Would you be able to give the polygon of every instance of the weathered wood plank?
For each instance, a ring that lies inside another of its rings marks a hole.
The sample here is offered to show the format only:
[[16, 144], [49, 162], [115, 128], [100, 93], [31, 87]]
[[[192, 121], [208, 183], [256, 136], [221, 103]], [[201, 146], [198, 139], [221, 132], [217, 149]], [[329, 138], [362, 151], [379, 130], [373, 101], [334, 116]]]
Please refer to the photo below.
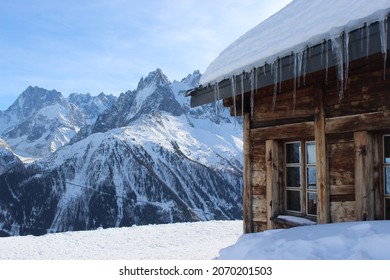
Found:
[[385, 111], [375, 112], [340, 117], [326, 119], [325, 129], [327, 134], [342, 133], [352, 132], [359, 131], [366, 131], [383, 130], [390, 129], [390, 110]]
[[262, 186], [253, 186], [252, 190], [252, 194], [255, 195], [261, 195], [265, 197], [266, 193], [266, 185]]
[[261, 171], [265, 172], [266, 170], [266, 165], [264, 160], [264, 162], [260, 161], [258, 161], [254, 160], [252, 164], [252, 171]]
[[[339, 187], [344, 186], [353, 185], [354, 187], [355, 180], [354, 173], [352, 169], [350, 170], [340, 169], [336, 169], [336, 171], [332, 168], [329, 173], [330, 177], [329, 181], [331, 186]], [[353, 157], [353, 154], [349, 155]], [[354, 167], [352, 164], [352, 168]]]
[[265, 162], [265, 142], [252, 141], [252, 145], [251, 143], [252, 149], [252, 171], [266, 171]]
[[355, 185], [353, 184], [349, 185], [330, 185], [330, 195], [346, 195], [355, 194]]
[[384, 218], [383, 215], [384, 212], [382, 207], [384, 203], [382, 197], [384, 191], [382, 188], [383, 180], [381, 179], [382, 167], [382, 153], [383, 149], [382, 145], [382, 136], [374, 134], [373, 137], [373, 173], [374, 195], [374, 207], [375, 215], [374, 213], [375, 220], [379, 220]]
[[305, 138], [314, 138], [314, 122], [306, 122], [300, 123], [283, 125], [275, 126], [271, 127], [257, 128], [251, 130], [251, 138], [264, 141], [268, 139], [287, 139], [292, 138], [296, 139], [297, 136]]
[[327, 137], [328, 147], [329, 180], [330, 190], [330, 201], [355, 201], [355, 178], [354, 174], [355, 170], [354, 165], [354, 149], [353, 134], [334, 134]]
[[262, 195], [253, 195], [252, 198], [252, 203], [253, 221], [262, 222], [266, 222], [268, 225], [267, 217], [267, 213], [266, 196]]
[[365, 131], [361, 132], [357, 132], [354, 134], [355, 142], [355, 182], [356, 210], [356, 216], [357, 220], [373, 220], [375, 216], [374, 192], [373, 171], [373, 137], [368, 132]]
[[332, 223], [341, 222], [347, 222], [356, 221], [355, 206], [355, 201], [335, 202], [332, 201], [330, 204], [331, 214], [331, 221]]
[[254, 233], [255, 232], [261, 232], [267, 230], [267, 226], [266, 222], [258, 222], [254, 221], [253, 224]]
[[243, 174], [244, 180], [243, 195], [243, 229], [244, 233], [249, 233], [253, 232], [253, 227], [252, 220], [253, 222], [252, 213], [252, 189], [251, 182], [252, 177], [251, 172], [252, 174], [251, 161], [251, 152], [250, 129], [250, 114], [246, 113], [244, 116], [243, 133]]
[[297, 89], [294, 109], [294, 98], [293, 91], [289, 91], [277, 93], [276, 98], [274, 104], [274, 98], [273, 93], [265, 95], [256, 95], [255, 99], [256, 109], [254, 111], [253, 122], [272, 120], [272, 121], [293, 118], [312, 116], [314, 115], [314, 98], [312, 94], [312, 89], [313, 88], [309, 87]]
[[271, 229], [274, 228], [274, 223], [273, 219], [279, 215], [280, 211], [280, 205], [279, 184], [280, 186], [279, 177], [279, 161], [280, 163], [279, 154], [279, 146], [277, 140], [266, 140], [266, 161], [267, 189], [266, 193], [267, 219], [267, 229]]
[[257, 187], [266, 186], [267, 179], [266, 178], [267, 174], [266, 171], [252, 171], [252, 176], [251, 183], [252, 187]]
[[388, 97], [390, 85], [390, 80], [383, 78], [383, 68], [376, 71], [370, 69], [366, 72], [352, 74], [349, 78], [346, 86], [347, 88], [344, 93], [344, 98], [340, 101], [336, 88], [336, 84], [331, 85], [327, 100], [327, 107], [328, 117], [333, 117], [365, 113], [377, 111], [390, 110], [390, 100]]
[[317, 223], [322, 224], [328, 223], [330, 220], [329, 194], [328, 177], [328, 165], [326, 151], [325, 117], [324, 98], [324, 93], [321, 88], [317, 88], [314, 90], [315, 100], [315, 135], [316, 157], [316, 171], [317, 179], [316, 177], [317, 191]]
[[355, 194], [344, 194], [342, 195], [330, 195], [330, 201], [333, 202], [339, 202], [354, 201], [354, 202], [356, 201]]

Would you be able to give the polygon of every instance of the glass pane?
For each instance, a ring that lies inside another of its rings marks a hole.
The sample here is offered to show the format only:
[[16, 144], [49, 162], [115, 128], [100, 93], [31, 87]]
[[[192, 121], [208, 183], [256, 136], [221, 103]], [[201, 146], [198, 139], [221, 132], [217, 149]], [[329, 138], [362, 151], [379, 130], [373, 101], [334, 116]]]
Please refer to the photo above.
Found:
[[290, 144], [286, 144], [286, 163], [300, 163], [300, 143], [288, 143]]
[[300, 187], [301, 184], [299, 183], [301, 182], [300, 177], [300, 167], [286, 167], [286, 186], [289, 187]]
[[313, 190], [311, 189], [316, 189], [316, 168], [314, 167], [308, 167], [307, 170], [307, 188]]
[[386, 166], [385, 169], [385, 194], [390, 195], [390, 166]]
[[286, 198], [287, 206], [286, 204], [287, 210], [288, 210], [300, 212], [301, 210], [301, 195], [300, 191], [295, 191], [287, 190], [286, 194]]
[[385, 136], [384, 139], [384, 157], [385, 163], [390, 163], [390, 136]]
[[309, 164], [315, 164], [316, 162], [316, 156], [315, 143], [313, 142], [308, 142], [310, 143], [306, 143], [307, 162]]
[[317, 215], [317, 193], [313, 192], [308, 192], [307, 195], [307, 213], [311, 215]]
[[386, 220], [390, 220], [390, 199], [385, 199], [385, 218]]

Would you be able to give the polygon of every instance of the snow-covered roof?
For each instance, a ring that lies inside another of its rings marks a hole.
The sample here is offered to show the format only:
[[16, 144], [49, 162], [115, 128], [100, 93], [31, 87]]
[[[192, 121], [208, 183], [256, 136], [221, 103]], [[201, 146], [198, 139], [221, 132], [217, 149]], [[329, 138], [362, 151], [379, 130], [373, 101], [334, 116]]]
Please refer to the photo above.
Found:
[[314, 0], [310, 1], [304, 0], [295, 0], [281, 10], [246, 33], [228, 47], [209, 65], [200, 81], [201, 86], [221, 81], [234, 75], [238, 75], [244, 71], [248, 72], [255, 67], [259, 67], [267, 63], [273, 63], [278, 57], [282, 57], [292, 52], [299, 52], [308, 46], [312, 46], [325, 40], [337, 38], [344, 32], [348, 32], [377, 21], [383, 21], [390, 11], [390, 0]]

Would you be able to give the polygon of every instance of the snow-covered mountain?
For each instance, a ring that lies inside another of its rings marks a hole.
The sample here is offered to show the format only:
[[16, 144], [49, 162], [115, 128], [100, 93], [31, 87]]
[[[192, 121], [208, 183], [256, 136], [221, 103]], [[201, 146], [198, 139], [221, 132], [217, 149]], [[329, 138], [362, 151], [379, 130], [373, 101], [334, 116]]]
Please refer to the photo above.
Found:
[[23, 157], [38, 158], [49, 155], [68, 142], [82, 127], [95, 121], [98, 114], [111, 106], [117, 99], [113, 96], [107, 96], [103, 94], [93, 97], [88, 94], [84, 95], [80, 94], [73, 94], [66, 98], [59, 92], [55, 90], [48, 90], [37, 87], [29, 86], [6, 111], [0, 111], [0, 135], [11, 146], [15, 153]]
[[17, 167], [21, 167], [22, 163], [20, 159], [14, 154], [11, 148], [4, 140], [0, 138], [0, 174]]
[[92, 124], [101, 113], [112, 106], [118, 98], [112, 95], [107, 95], [103, 93], [103, 92], [96, 96], [92, 96], [88, 93], [86, 94], [82, 94], [74, 93], [70, 94], [67, 100], [70, 104], [74, 104], [80, 110], [82, 114], [86, 124]]
[[234, 125], [225, 109], [217, 114], [214, 107], [206, 106], [195, 110], [188, 107], [189, 100], [184, 97], [185, 91], [198, 82], [200, 77], [199, 72], [195, 72], [181, 81], [171, 83], [161, 70], [157, 69], [141, 80], [136, 90], [123, 93], [113, 105], [97, 117], [96, 121], [92, 125], [83, 127], [71, 142], [50, 155], [24, 167], [6, 172], [0, 176], [0, 230], [6, 235], [42, 234], [48, 232], [93, 229], [99, 227], [114, 227], [138, 224], [163, 223], [218, 219], [234, 219], [241, 218], [242, 166], [241, 154], [242, 150], [241, 128]]

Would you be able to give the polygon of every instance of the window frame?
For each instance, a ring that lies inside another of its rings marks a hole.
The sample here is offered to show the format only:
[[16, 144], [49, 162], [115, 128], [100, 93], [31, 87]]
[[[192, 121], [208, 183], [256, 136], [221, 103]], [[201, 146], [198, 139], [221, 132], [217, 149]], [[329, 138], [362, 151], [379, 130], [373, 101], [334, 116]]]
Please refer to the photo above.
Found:
[[[308, 145], [313, 144], [315, 145], [315, 140], [310, 140], [303, 139], [299, 140], [295, 140], [287, 141], [283, 142], [284, 155], [283, 164], [283, 178], [284, 198], [284, 209], [287, 214], [298, 216], [302, 216], [314, 219], [318, 216], [318, 202], [316, 202], [317, 207], [317, 211], [316, 215], [308, 213], [309, 208], [308, 205], [309, 200], [308, 198], [309, 194], [316, 194], [316, 199], [318, 199], [317, 188], [317, 181], [314, 189], [309, 189], [308, 174], [309, 168], [315, 168], [315, 172], [317, 176], [316, 157], [314, 163], [309, 163]], [[287, 186], [287, 167], [299, 167], [300, 173], [300, 182], [299, 187], [295, 187]], [[290, 210], [289, 211], [288, 206], [287, 193], [289, 191], [300, 191], [300, 211]], [[288, 163], [287, 160], [288, 159], [287, 152], [288, 152], [287, 145], [296, 143], [299, 143], [300, 152], [299, 155], [300, 163]]]
[[382, 137], [382, 162], [383, 168], [382, 166], [383, 178], [383, 216], [385, 220], [390, 220], [390, 213], [387, 213], [386, 209], [386, 205], [388, 204], [390, 208], [390, 193], [386, 193], [387, 186], [386, 185], [387, 182], [386, 177], [386, 169], [389, 168], [390, 168], [390, 162], [387, 163], [386, 160], [386, 151], [385, 138], [389, 138], [390, 141], [390, 134], [384, 134]]

